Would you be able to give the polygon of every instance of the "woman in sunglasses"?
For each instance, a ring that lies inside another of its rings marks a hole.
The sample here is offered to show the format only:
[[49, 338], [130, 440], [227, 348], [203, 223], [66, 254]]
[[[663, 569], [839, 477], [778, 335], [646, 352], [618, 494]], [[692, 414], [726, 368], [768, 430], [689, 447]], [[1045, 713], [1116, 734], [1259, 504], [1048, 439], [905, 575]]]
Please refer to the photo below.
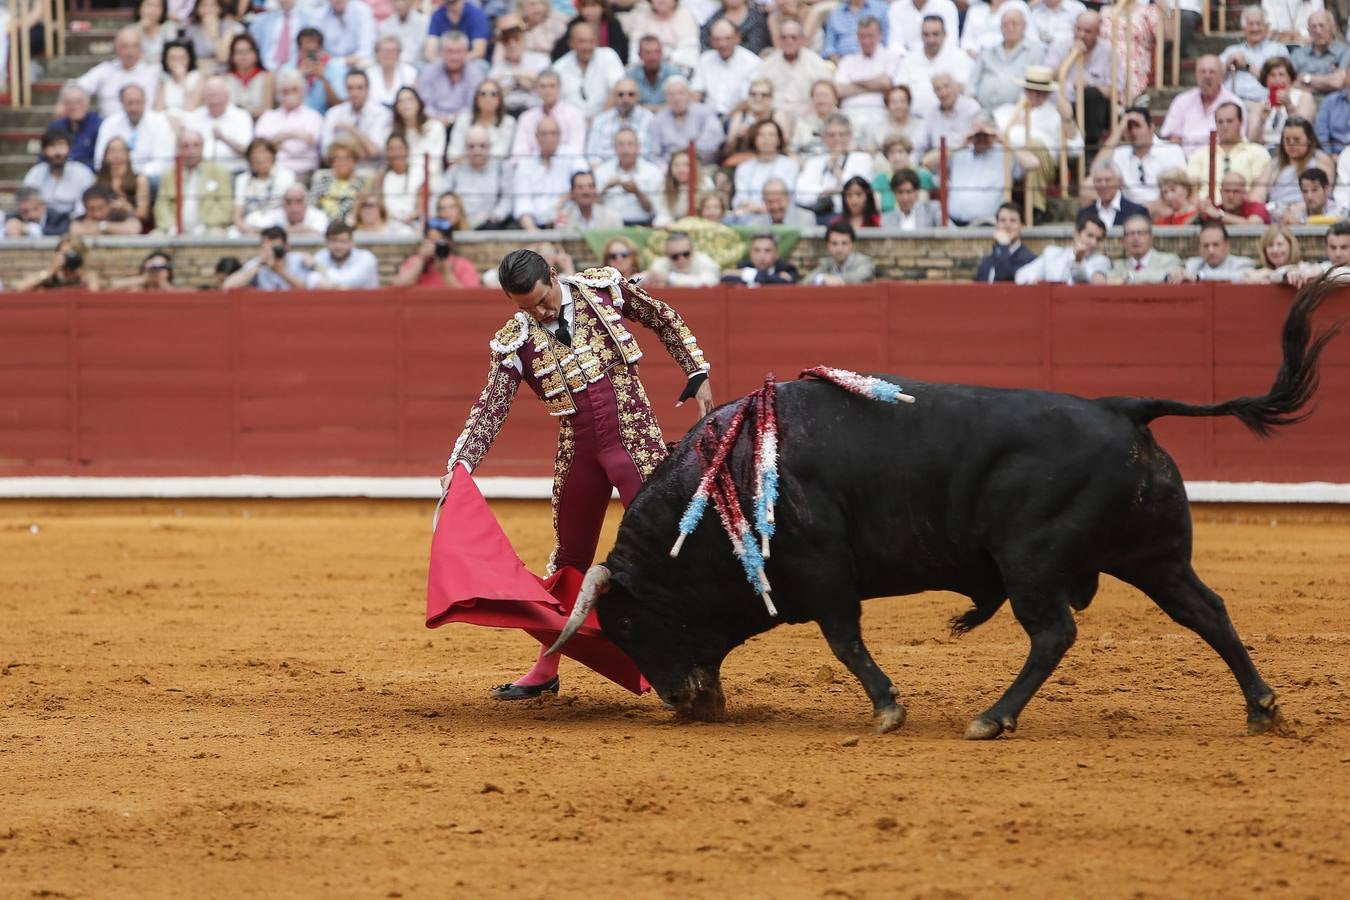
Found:
[[604, 249], [603, 265], [609, 266], [616, 269], [626, 280], [636, 277], [640, 274], [641, 262], [638, 246], [630, 239], [624, 236], [616, 236], [607, 242]]
[[464, 157], [469, 131], [476, 125], [481, 126], [488, 131], [490, 138], [490, 157], [505, 160], [509, 154], [515, 130], [516, 120], [506, 112], [503, 100], [503, 87], [496, 80], [489, 78], [482, 81], [476, 90], [470, 115], [457, 117], [450, 131], [447, 154], [452, 165]]

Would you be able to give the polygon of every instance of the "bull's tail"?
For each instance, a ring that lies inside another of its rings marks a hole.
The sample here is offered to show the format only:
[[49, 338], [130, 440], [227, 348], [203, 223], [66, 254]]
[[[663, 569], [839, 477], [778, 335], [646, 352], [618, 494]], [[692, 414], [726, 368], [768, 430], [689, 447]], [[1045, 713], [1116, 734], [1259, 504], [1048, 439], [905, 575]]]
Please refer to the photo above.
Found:
[[1282, 338], [1283, 361], [1272, 386], [1265, 395], [1240, 397], [1217, 404], [1199, 405], [1164, 399], [1113, 397], [1102, 401], [1142, 425], [1162, 416], [1208, 417], [1233, 415], [1260, 437], [1268, 437], [1273, 428], [1302, 422], [1313, 412], [1308, 405], [1316, 392], [1319, 381], [1317, 364], [1324, 347], [1347, 323], [1342, 318], [1314, 338], [1311, 325], [1311, 316], [1329, 294], [1343, 286], [1344, 282], [1325, 277], [1301, 290], [1295, 298], [1283, 327]]

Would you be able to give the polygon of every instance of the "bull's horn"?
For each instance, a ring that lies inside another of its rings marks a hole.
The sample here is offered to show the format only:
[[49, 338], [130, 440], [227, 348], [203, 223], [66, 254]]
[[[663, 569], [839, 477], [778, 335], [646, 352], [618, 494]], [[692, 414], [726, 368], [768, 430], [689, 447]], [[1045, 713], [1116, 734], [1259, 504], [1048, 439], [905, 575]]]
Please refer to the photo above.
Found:
[[590, 567], [585, 576], [569, 618], [558, 638], [544, 655], [554, 655], [572, 638], [585, 622], [600, 595], [608, 590], [611, 573], [609, 569], [602, 565], [597, 564]]

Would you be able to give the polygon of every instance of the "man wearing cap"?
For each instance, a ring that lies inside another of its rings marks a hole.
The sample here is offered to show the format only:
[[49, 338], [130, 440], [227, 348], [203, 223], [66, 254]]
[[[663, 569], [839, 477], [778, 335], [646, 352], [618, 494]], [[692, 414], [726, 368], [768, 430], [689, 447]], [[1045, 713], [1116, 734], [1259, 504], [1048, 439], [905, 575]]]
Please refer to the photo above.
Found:
[[1053, 104], [1050, 97], [1058, 86], [1052, 79], [1053, 73], [1047, 66], [1028, 66], [1020, 83], [1024, 90], [1022, 100], [998, 108], [994, 114], [995, 121], [1006, 142], [1014, 152], [1025, 173], [1025, 187], [1033, 209], [1043, 213], [1046, 208], [1046, 187], [1055, 178], [1057, 163], [1061, 150], [1071, 158], [1081, 155], [1084, 151], [1082, 139], [1072, 118], [1072, 112], [1063, 92], [1058, 93]]
[[[983, 111], [974, 117], [970, 134], [965, 145], [949, 155], [946, 177], [948, 185], [948, 211], [951, 222], [958, 226], [993, 222], [1004, 195], [1004, 157], [998, 131], [991, 116]], [[1022, 168], [1014, 155], [1013, 166], [1014, 179], [1020, 175]]]
[[1108, 160], [1115, 164], [1121, 175], [1121, 186], [1126, 198], [1155, 212], [1160, 211], [1160, 191], [1158, 178], [1166, 169], [1186, 168], [1186, 158], [1183, 150], [1176, 144], [1155, 139], [1151, 124], [1151, 114], [1147, 107], [1136, 106], [1127, 109], [1105, 140], [1093, 163]]
[[489, 77], [499, 82], [504, 92], [504, 105], [510, 114], [517, 115], [538, 102], [532, 92], [537, 78], [551, 63], [547, 54], [526, 49], [524, 22], [518, 14], [508, 14], [500, 17], [496, 23], [496, 42]]
[[[652, 330], [689, 379], [676, 405], [695, 398], [701, 416], [713, 408], [708, 365], [694, 335], [673, 308], [626, 281], [613, 267], [588, 269], [575, 276], [560, 276], [537, 252], [520, 248], [507, 254], [497, 270], [501, 287], [518, 310], [492, 340], [489, 377], [450, 455], [442, 488], [460, 471], [472, 472], [481, 463], [506, 419], [521, 382], [528, 384], [560, 424], [553, 488], [554, 523], [557, 543], [549, 562], [549, 573], [567, 565], [585, 571], [592, 561], [612, 490], [616, 489], [625, 507], [667, 453], [661, 428], [635, 369], [643, 354], [629, 327], [634, 322]], [[492, 688], [493, 697], [503, 700], [523, 699], [558, 690], [558, 657], [541, 654], [532, 669], [518, 680]]]

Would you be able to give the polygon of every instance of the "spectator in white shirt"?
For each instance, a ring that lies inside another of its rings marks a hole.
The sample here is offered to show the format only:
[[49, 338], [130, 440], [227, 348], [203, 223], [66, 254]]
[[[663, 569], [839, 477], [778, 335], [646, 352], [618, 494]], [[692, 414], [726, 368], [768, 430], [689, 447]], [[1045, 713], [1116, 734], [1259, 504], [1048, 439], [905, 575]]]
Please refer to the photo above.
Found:
[[1046, 209], [1046, 188], [1055, 177], [1057, 163], [1061, 155], [1072, 158], [1083, 155], [1084, 147], [1064, 92], [1054, 93], [1058, 86], [1053, 80], [1053, 71], [1044, 65], [1028, 66], [1021, 82], [1024, 92], [1023, 98], [1016, 103], [1002, 106], [995, 111], [995, 122], [1025, 172], [1025, 187], [1034, 210], [1043, 213]]
[[1032, 7], [1028, 36], [1047, 47], [1061, 40], [1072, 40], [1076, 19], [1087, 9], [1080, 0], [1042, 0]]
[[127, 83], [120, 93], [121, 111], [105, 119], [100, 127], [95, 150], [95, 169], [100, 168], [108, 142], [117, 136], [125, 140], [130, 151], [132, 166], [137, 173], [156, 181], [168, 168], [172, 161], [171, 150], [176, 140], [170, 123], [165, 115], [147, 109], [146, 96], [139, 84]]
[[595, 28], [589, 22], [579, 21], [571, 26], [569, 33], [570, 50], [554, 63], [553, 69], [560, 75], [563, 98], [590, 116], [598, 115], [608, 104], [610, 91], [624, 75], [623, 62], [613, 49], [598, 46]]
[[639, 156], [640, 142], [637, 133], [631, 128], [620, 128], [614, 138], [614, 157], [595, 167], [595, 177], [605, 207], [620, 216], [626, 226], [651, 224], [656, 210], [655, 201], [663, 186], [664, 175], [660, 168]]
[[818, 221], [822, 224], [842, 212], [842, 187], [851, 177], [861, 177], [870, 183], [873, 173], [873, 158], [865, 152], [851, 150], [852, 138], [852, 127], [847, 117], [841, 113], [834, 113], [826, 118], [823, 133], [825, 152], [809, 158], [804, 162], [796, 183], [796, 204], [816, 213]]
[[740, 45], [741, 36], [735, 25], [729, 19], [723, 18], [713, 22], [710, 31], [710, 48], [700, 55], [691, 83], [691, 90], [719, 115], [725, 117], [746, 97], [747, 89], [755, 71], [760, 65], [760, 57]]
[[557, 228], [582, 231], [596, 229], [618, 229], [624, 226], [622, 216], [600, 204], [594, 173], [587, 171], [579, 171], [572, 174], [570, 195], [560, 212], [555, 224]]
[[272, 227], [281, 227], [291, 234], [322, 235], [328, 227], [329, 221], [322, 211], [308, 203], [308, 193], [302, 184], [294, 184], [283, 192], [281, 208], [268, 211], [261, 211], [250, 215], [245, 219], [248, 230], [263, 232]]
[[1096, 159], [1113, 161], [1121, 174], [1123, 191], [1126, 198], [1149, 209], [1151, 214], [1161, 213], [1159, 175], [1170, 169], [1187, 167], [1185, 153], [1178, 145], [1155, 139], [1151, 126], [1151, 115], [1148, 107], [1132, 107], [1127, 109], [1116, 126], [1107, 137]]
[[185, 116], [185, 126], [201, 133], [204, 140], [204, 159], [218, 163], [234, 174], [246, 169], [244, 153], [254, 135], [254, 120], [246, 110], [231, 103], [229, 85], [227, 79], [217, 76], [206, 79], [203, 90], [204, 104]]
[[365, 70], [368, 81], [370, 101], [392, 109], [398, 91], [403, 87], [416, 85], [417, 69], [411, 64], [402, 60], [400, 38], [391, 35], [380, 38], [375, 47], [376, 62]]
[[362, 70], [352, 69], [344, 76], [347, 100], [331, 108], [324, 114], [321, 138], [321, 152], [326, 155], [333, 141], [343, 139], [353, 142], [360, 150], [360, 163], [377, 162], [381, 157], [384, 144], [392, 128], [392, 114], [389, 108], [370, 100], [368, 76]]
[[689, 235], [683, 232], [672, 232], [667, 238], [664, 255], [655, 259], [649, 270], [648, 279], [654, 287], [706, 287], [716, 285], [721, 279], [721, 269], [711, 257], [695, 248]]
[[913, 93], [913, 109], [920, 115], [926, 116], [937, 106], [937, 99], [931, 88], [933, 78], [939, 74], [949, 74], [956, 83], [963, 86], [968, 83], [973, 70], [973, 59], [956, 46], [947, 44], [947, 31], [942, 18], [930, 16], [924, 19], [921, 26], [922, 46], [919, 52], [910, 52], [903, 59], [895, 77], [895, 82], [907, 85]]
[[1291, 44], [1301, 44], [1309, 41], [1309, 33], [1308, 20], [1312, 14], [1325, 8], [1323, 0], [1262, 0], [1261, 7], [1266, 14], [1275, 40]]
[[295, 176], [290, 170], [278, 167], [276, 163], [277, 151], [275, 145], [266, 139], [256, 138], [247, 147], [248, 169], [235, 176], [233, 197], [234, 203], [234, 228], [238, 233], [247, 234], [255, 233], [261, 229], [250, 224], [250, 216], [255, 223], [262, 217], [254, 215], [281, 211], [283, 193], [295, 183]]
[[998, 0], [996, 10], [992, 3], [978, 2], [970, 2], [962, 28], [961, 47], [969, 56], [976, 57], [984, 50], [997, 45], [1001, 41], [1002, 19], [1007, 12], [1015, 10], [1021, 13], [1025, 20], [1030, 18], [1030, 9], [1023, 0]]
[[465, 144], [466, 156], [447, 171], [441, 185], [443, 190], [456, 192], [460, 198], [464, 213], [472, 229], [479, 229], [499, 227], [511, 219], [512, 208], [510, 167], [507, 160], [490, 156], [491, 138], [487, 128], [475, 127], [469, 131]]
[[736, 166], [734, 177], [733, 212], [740, 218], [765, 213], [763, 193], [769, 181], [778, 180], [785, 184], [795, 184], [800, 171], [799, 163], [787, 155], [783, 133], [777, 123], [771, 120], [762, 120], [753, 127], [749, 135], [749, 144], [755, 155]]
[[894, 0], [889, 9], [888, 47], [898, 54], [912, 54], [920, 52], [924, 45], [921, 37], [923, 20], [930, 17], [939, 17], [944, 27], [944, 42], [949, 42], [955, 47], [959, 33], [959, 16], [957, 6], [950, 0], [927, 0], [921, 3], [910, 0]]
[[160, 66], [144, 60], [139, 32], [136, 26], [128, 26], [118, 31], [114, 41], [114, 58], [100, 63], [76, 80], [77, 84], [97, 100], [98, 112], [105, 119], [120, 111], [120, 91], [126, 84], [136, 84], [140, 86], [146, 97], [154, 98], [161, 72]]
[[547, 115], [539, 121], [535, 131], [535, 142], [538, 147], [538, 155], [517, 160], [513, 188], [513, 216], [523, 230], [535, 230], [552, 227], [564, 200], [571, 191], [571, 174], [585, 168], [584, 162], [579, 156], [563, 157], [559, 152], [561, 133], [558, 123]]
[[305, 279], [306, 286], [311, 289], [333, 289], [340, 290], [373, 289], [379, 287], [378, 260], [370, 250], [354, 247], [353, 228], [342, 221], [334, 221], [325, 229], [326, 247], [315, 255], [306, 267], [310, 270]]
[[886, 118], [885, 93], [892, 85], [892, 78], [901, 58], [881, 45], [881, 23], [872, 16], [865, 16], [859, 20], [856, 33], [859, 50], [856, 54], [847, 54], [839, 59], [834, 79], [842, 110], [850, 119], [857, 134], [871, 133]]
[[1070, 247], [1047, 245], [1036, 259], [1018, 269], [1014, 277], [1015, 283], [1022, 285], [1045, 283], [1071, 284], [1104, 283], [1111, 266], [1109, 259], [1098, 250], [1106, 232], [1105, 226], [1094, 214], [1085, 210], [1076, 220], [1073, 240]]
[[[421, 55], [428, 32], [429, 17], [417, 8], [415, 0], [392, 0], [393, 13], [380, 23], [377, 33], [379, 40], [376, 47], [377, 61], [379, 57], [379, 43], [391, 38], [398, 42], [399, 52], [398, 58], [401, 63], [414, 67], [422, 63]], [[389, 93], [391, 103], [396, 87]]]
[[773, 84], [777, 100], [775, 108], [795, 120], [811, 112], [810, 90], [815, 81], [831, 78], [830, 68], [817, 52], [805, 46], [805, 36], [802, 24], [793, 19], [784, 19], [778, 29], [778, 49], [768, 54], [753, 74], [753, 79], [766, 79]]

